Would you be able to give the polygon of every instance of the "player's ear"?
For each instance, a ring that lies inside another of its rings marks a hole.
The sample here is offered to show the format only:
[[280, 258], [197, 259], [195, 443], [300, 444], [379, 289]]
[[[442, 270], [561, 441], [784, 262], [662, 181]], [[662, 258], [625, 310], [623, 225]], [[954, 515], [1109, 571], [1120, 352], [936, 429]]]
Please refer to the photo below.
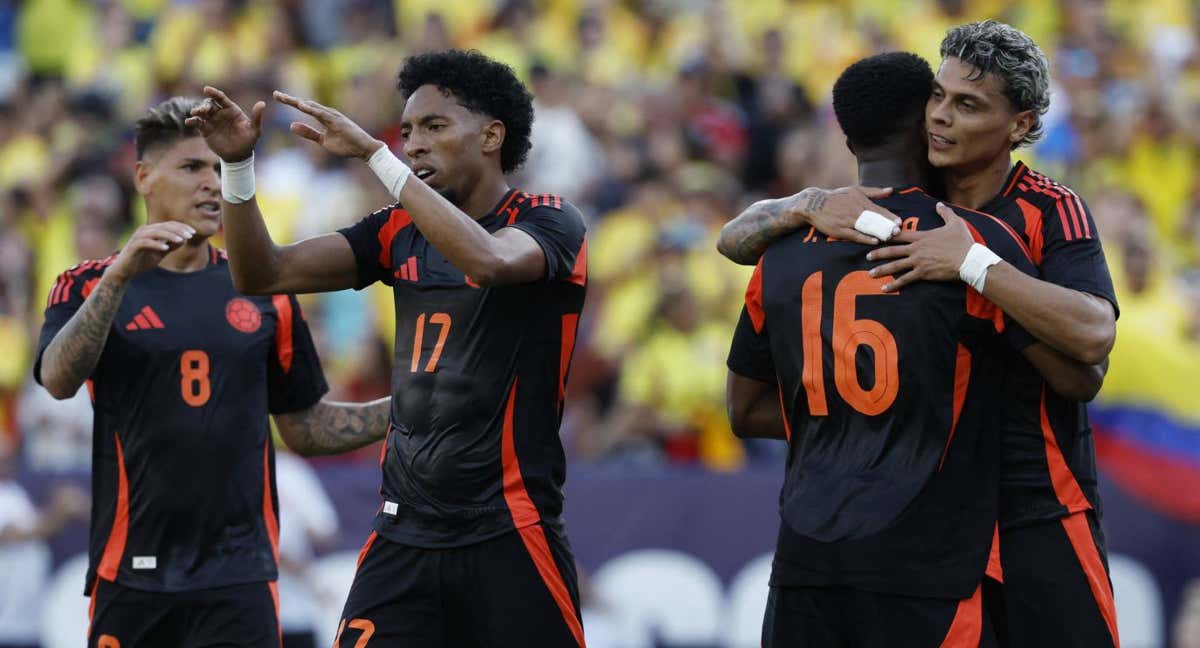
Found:
[[134, 185], [136, 190], [139, 194], [146, 195], [149, 191], [150, 187], [149, 178], [152, 168], [151, 164], [143, 160], [138, 160], [135, 165], [134, 174]]
[[504, 124], [499, 120], [492, 120], [484, 126], [481, 134], [482, 142], [482, 149], [485, 154], [490, 154], [500, 150], [504, 140], [506, 132]]
[[1034, 123], [1034, 112], [1030, 109], [1016, 114], [1011, 125], [1009, 137], [1010, 144], [1014, 147], [1021, 141], [1032, 128]]

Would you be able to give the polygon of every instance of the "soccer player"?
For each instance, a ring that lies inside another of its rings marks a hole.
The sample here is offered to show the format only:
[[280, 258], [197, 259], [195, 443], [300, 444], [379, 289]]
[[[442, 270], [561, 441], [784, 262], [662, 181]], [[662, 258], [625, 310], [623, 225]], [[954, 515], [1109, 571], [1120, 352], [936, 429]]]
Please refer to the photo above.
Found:
[[[926, 111], [930, 163], [942, 171], [948, 200], [995, 214], [1019, 232], [1039, 267], [1041, 279], [1029, 277], [1000, 261], [991, 269], [985, 295], [1034, 336], [1067, 356], [1092, 365], [1104, 362], [1114, 341], [1117, 305], [1096, 226], [1084, 202], [1070, 189], [1011, 160], [1011, 150], [1037, 140], [1041, 131], [1040, 117], [1048, 107], [1049, 71], [1045, 55], [1027, 35], [1004, 23], [985, 21], [952, 28], [941, 45], [942, 61]], [[1003, 463], [1001, 473], [1000, 545], [1008, 635], [1014, 646], [1118, 646], [1119, 638], [1102, 531], [1093, 442], [1081, 393], [1051, 385], [1029, 364], [1015, 357], [1003, 390]], [[761, 204], [723, 234], [723, 251], [746, 261], [755, 248], [811, 217], [817, 229], [844, 232], [865, 203], [860, 193], [808, 191], [808, 196]], [[903, 274], [887, 288], [900, 289], [919, 280], [954, 280], [958, 275], [958, 265], [970, 241], [951, 227], [900, 236], [905, 244], [872, 251], [871, 259], [888, 261], [875, 272]]]
[[281, 247], [272, 243], [253, 195], [252, 156], [266, 104], [258, 102], [248, 116], [217, 89], [206, 88], [211, 103], [195, 111], [192, 119], [224, 162], [228, 191], [223, 208], [235, 283], [251, 294], [361, 288], [380, 280], [394, 290], [397, 327], [391, 425], [381, 462], [383, 499], [343, 611], [336, 645], [503, 646], [584, 646], [573, 559], [560, 518], [565, 464], [558, 432], [569, 366], [586, 287], [584, 229], [581, 213], [558, 195], [530, 195], [509, 187], [504, 176], [521, 165], [530, 147], [532, 97], [509, 68], [476, 52], [448, 51], [408, 57], [399, 75], [399, 90], [406, 100], [401, 126], [409, 167], [340, 112], [277, 92], [274, 99], [314, 117], [317, 125], [293, 123], [292, 131], [333, 153], [365, 160], [399, 201], [340, 231]]
[[148, 220], [116, 255], [75, 266], [61, 275], [49, 296], [33, 374], [57, 399], [71, 397], [86, 380], [95, 407], [89, 573], [85, 592], [91, 596], [90, 647], [220, 645], [255, 647], [280, 646], [276, 593], [278, 520], [268, 413], [273, 414], [284, 441], [304, 454], [346, 451], [384, 437], [389, 399], [363, 405], [321, 402], [328, 389], [297, 301], [284, 294], [245, 298], [234, 289], [225, 254], [207, 243], [220, 224], [218, 159], [185, 120], [199, 100], [176, 97], [157, 105], [136, 123], [135, 187], [145, 200]]
[[[866, 245], [827, 237], [810, 228], [783, 238], [766, 250], [753, 275], [729, 356], [729, 409], [734, 431], [741, 436], [785, 436], [789, 443], [787, 470], [780, 500], [781, 522], [763, 634], [763, 646], [978, 646], [982, 636], [981, 584], [995, 527], [999, 436], [989, 422], [1007, 346], [1029, 347], [1028, 337], [1006, 326], [1001, 312], [977, 292], [989, 279], [984, 266], [971, 277], [974, 288], [958, 283], [922, 283], [888, 294], [880, 289], [894, 278], [870, 275]], [[920, 125], [933, 74], [927, 62], [907, 52], [865, 58], [845, 70], [833, 88], [834, 111], [859, 164], [861, 182], [898, 187], [881, 204], [902, 217], [908, 230], [926, 230], [944, 225], [934, 198], [923, 191], [926, 150]], [[1017, 234], [995, 217], [958, 208], [945, 213], [945, 223], [1000, 254], [1015, 267], [1034, 273], [1034, 266]]]

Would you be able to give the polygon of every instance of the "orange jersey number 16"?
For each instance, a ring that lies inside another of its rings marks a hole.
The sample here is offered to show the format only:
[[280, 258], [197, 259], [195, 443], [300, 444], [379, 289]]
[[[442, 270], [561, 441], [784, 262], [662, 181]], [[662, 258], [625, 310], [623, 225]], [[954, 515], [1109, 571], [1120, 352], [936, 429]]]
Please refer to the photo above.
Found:
[[[872, 278], [866, 271], [856, 271], [846, 275], [837, 285], [834, 296], [832, 338], [831, 348], [834, 355], [834, 383], [838, 393], [847, 404], [863, 414], [874, 416], [886, 411], [895, 401], [899, 386], [898, 353], [894, 336], [883, 324], [875, 320], [856, 318], [856, 301], [859, 296], [885, 296], [898, 294], [881, 292], [881, 288], [891, 277]], [[802, 288], [801, 317], [803, 362], [802, 375], [810, 414], [818, 416], [828, 415], [823, 368], [823, 347], [820, 328], [823, 310], [823, 272], [816, 272], [808, 277]], [[869, 347], [873, 352], [874, 385], [865, 390], [859, 382], [856, 359], [860, 345]]]

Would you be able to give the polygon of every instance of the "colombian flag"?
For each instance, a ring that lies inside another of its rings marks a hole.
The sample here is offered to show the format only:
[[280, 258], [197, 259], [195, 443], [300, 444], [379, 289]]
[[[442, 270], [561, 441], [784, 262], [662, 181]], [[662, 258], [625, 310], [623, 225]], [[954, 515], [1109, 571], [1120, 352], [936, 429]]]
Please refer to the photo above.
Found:
[[1117, 326], [1117, 341], [1110, 358], [1110, 368], [1099, 398], [1089, 406], [1089, 417], [1093, 428], [1099, 468], [1111, 481], [1149, 508], [1176, 520], [1200, 525], [1200, 393], [1200, 342], [1188, 334], [1189, 316], [1183, 296], [1165, 289], [1141, 295], [1121, 294], [1122, 311]]

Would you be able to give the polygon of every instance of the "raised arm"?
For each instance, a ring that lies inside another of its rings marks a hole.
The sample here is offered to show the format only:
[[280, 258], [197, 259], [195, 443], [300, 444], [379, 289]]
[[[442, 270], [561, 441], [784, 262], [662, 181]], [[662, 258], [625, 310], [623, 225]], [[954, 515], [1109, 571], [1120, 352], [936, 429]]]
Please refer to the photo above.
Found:
[[265, 102], [259, 102], [254, 105], [249, 116], [220, 90], [207, 86], [204, 91], [208, 99], [187, 121], [187, 125], [199, 130], [209, 146], [222, 160], [222, 216], [231, 273], [235, 287], [244, 294], [266, 294], [320, 292], [352, 288], [357, 285], [357, 268], [353, 251], [344, 237], [336, 233], [321, 235], [283, 246], [277, 245], [270, 236], [256, 201], [252, 180], [248, 187], [238, 180], [252, 173], [253, 151], [260, 134]]
[[882, 214], [899, 224], [899, 218], [870, 201], [890, 195], [890, 189], [854, 186], [831, 190], [810, 187], [797, 194], [783, 198], [762, 200], [752, 204], [723, 227], [716, 247], [722, 255], [739, 264], [754, 265], [772, 242], [802, 227], [815, 226], [817, 230], [829, 236], [869, 245], [877, 245], [878, 240], [855, 230], [854, 225], [862, 211], [871, 210]]
[[307, 409], [285, 414], [278, 414], [274, 417], [282, 439], [291, 450], [303, 456], [327, 455], [345, 453], [381, 440], [386, 436], [389, 422], [391, 398], [384, 398], [365, 403], [336, 402], [321, 400]]
[[95, 287], [66, 323], [55, 335], [41, 356], [38, 379], [55, 399], [71, 398], [92, 374], [103, 351], [114, 318], [130, 281], [136, 275], [157, 266], [166, 254], [181, 246], [196, 233], [191, 227], [179, 222], [163, 222], [144, 226], [135, 231], [114, 262], [103, 274]]
[[[311, 116], [318, 121], [321, 129], [302, 123], [293, 123], [291, 129], [296, 134], [320, 145], [333, 154], [345, 157], [356, 157], [368, 163], [378, 152], [399, 174], [399, 190], [394, 186], [387, 187], [400, 202], [423, 237], [452, 264], [480, 286], [530, 282], [546, 277], [547, 262], [543, 248], [527, 233], [511, 227], [502, 228], [494, 234], [487, 231], [474, 219], [426, 184], [386, 150], [385, 143], [373, 137], [342, 113], [312, 100], [304, 100], [276, 91], [275, 100]], [[499, 148], [504, 138], [502, 130], [485, 132], [489, 144]], [[404, 135], [409, 142], [423, 136], [418, 125]]]

